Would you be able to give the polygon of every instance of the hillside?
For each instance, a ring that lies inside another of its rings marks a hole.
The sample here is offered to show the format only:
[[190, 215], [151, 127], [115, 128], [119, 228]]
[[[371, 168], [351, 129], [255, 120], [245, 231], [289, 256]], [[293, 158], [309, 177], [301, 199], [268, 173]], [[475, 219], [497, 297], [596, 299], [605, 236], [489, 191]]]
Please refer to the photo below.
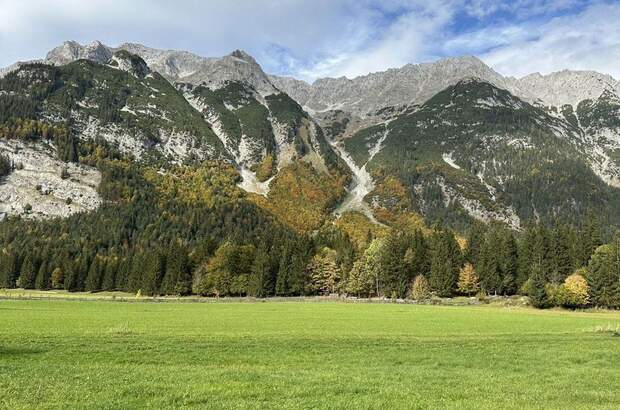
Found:
[[[240, 50], [220, 58], [204, 58], [185, 52], [157, 50], [133, 44], [112, 48], [97, 42], [84, 46], [70, 41], [51, 51], [43, 61], [17, 64], [0, 77], [0, 286], [75, 291], [121, 290], [152, 295], [269, 296], [349, 294], [395, 298], [413, 297], [420, 285], [426, 294], [447, 297], [473, 292], [460, 286], [462, 274], [480, 293], [538, 295], [537, 306], [572, 304], [556, 295], [545, 296], [548, 289], [562, 289], [572, 272], [591, 287], [592, 299], [580, 300], [580, 305], [618, 306], [618, 294], [612, 285], [618, 244], [602, 245], [620, 225], [620, 99], [613, 79], [590, 73], [564, 73], [517, 80], [500, 76], [475, 58], [464, 57], [372, 74], [363, 79], [325, 81], [327, 92], [305, 97], [287, 81], [266, 75], [253, 58]], [[364, 103], [342, 103], [355, 95]], [[559, 107], [542, 103], [546, 101], [567, 102]]]

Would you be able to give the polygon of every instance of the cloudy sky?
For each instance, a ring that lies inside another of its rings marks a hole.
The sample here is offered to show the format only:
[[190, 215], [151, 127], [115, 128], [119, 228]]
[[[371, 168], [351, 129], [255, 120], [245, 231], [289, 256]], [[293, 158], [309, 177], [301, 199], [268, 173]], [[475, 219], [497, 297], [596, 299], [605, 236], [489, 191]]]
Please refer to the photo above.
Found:
[[431, 61], [444, 57], [471, 54], [479, 57], [502, 74], [520, 76], [536, 71], [545, 73], [566, 68], [598, 70], [620, 79], [620, 0], [375, 0], [97, 0], [0, 0], [0, 67], [17, 61], [43, 57], [48, 50], [69, 38], [85, 44], [96, 39], [113, 46], [126, 42], [136, 42], [158, 48], [189, 50], [204, 56], [220, 56], [238, 48], [251, 53], [268, 72], [295, 76], [310, 81], [319, 77], [356, 76], [406, 64]]

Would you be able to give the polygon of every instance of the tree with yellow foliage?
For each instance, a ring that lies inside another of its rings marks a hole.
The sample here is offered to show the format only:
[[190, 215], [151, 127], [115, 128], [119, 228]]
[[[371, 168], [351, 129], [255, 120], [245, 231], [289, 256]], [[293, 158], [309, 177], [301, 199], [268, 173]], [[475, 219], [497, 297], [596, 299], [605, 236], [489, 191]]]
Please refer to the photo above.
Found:
[[468, 296], [476, 292], [480, 289], [479, 279], [473, 267], [470, 263], [466, 263], [460, 270], [459, 275], [457, 287], [460, 292], [468, 295]]
[[564, 282], [560, 287], [556, 295], [556, 303], [564, 307], [573, 308], [579, 308], [588, 305], [590, 301], [590, 290], [587, 282], [583, 274], [585, 273], [585, 269], [580, 269], [566, 278]]

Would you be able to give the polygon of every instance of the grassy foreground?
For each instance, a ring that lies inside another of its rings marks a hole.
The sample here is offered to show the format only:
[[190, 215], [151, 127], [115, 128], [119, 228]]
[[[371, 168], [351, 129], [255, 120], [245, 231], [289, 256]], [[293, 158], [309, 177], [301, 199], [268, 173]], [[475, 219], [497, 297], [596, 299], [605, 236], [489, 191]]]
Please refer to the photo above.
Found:
[[292, 408], [620, 408], [620, 338], [601, 330], [620, 327], [620, 312], [586, 312], [540, 311], [523, 308], [422, 306], [410, 305], [323, 303], [140, 303], [0, 300], [0, 408], [133, 408], [137, 407]]

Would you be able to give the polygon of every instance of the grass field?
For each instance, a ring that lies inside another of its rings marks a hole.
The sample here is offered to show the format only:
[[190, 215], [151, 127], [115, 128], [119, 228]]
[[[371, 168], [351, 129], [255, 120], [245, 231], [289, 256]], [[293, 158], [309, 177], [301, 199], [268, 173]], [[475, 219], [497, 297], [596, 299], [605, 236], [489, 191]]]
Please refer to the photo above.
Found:
[[0, 300], [0, 408], [166, 408], [173, 407], [226, 408], [510, 408], [620, 408], [620, 338], [601, 330], [620, 327], [620, 312], [539, 311], [525, 308], [421, 306], [411, 305], [332, 303], [145, 303]]

